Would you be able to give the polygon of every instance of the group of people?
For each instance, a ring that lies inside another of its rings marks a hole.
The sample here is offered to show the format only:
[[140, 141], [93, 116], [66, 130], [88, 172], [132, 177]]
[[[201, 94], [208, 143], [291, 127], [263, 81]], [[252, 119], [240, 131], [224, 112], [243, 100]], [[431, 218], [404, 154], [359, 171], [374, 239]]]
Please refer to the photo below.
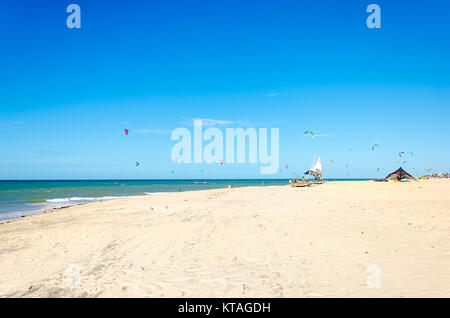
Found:
[[[297, 176], [296, 178], [292, 180], [291, 178], [289, 181], [291, 183], [298, 183], [299, 179]], [[306, 183], [307, 181], [305, 177], [302, 177], [302, 183]]]

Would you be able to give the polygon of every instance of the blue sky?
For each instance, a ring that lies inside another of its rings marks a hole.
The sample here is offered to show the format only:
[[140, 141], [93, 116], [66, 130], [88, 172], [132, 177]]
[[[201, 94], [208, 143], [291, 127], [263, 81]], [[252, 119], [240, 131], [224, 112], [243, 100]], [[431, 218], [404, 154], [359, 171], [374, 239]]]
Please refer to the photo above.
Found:
[[[450, 3], [446, 1], [106, 1], [42, 1], [0, 0], [0, 179], [218, 178], [291, 177], [284, 167], [289, 162], [291, 171], [301, 173], [308, 169], [317, 152], [324, 160], [326, 177], [380, 177], [398, 167], [398, 152], [415, 152], [403, 167], [416, 174], [424, 173], [426, 167], [438, 171], [448, 171], [450, 119]], [[263, 127], [280, 129], [280, 173], [268, 176], [259, 175], [260, 164], [173, 164], [169, 154], [175, 142], [170, 140], [170, 132], [177, 127], [193, 128], [191, 122], [195, 117], [229, 122], [216, 127]], [[82, 29], [68, 29], [66, 8], [71, 2], [81, 6]], [[371, 2], [381, 6], [381, 29], [368, 29], [366, 8]], [[305, 129], [321, 135], [313, 139], [303, 136]], [[374, 151], [369, 148], [374, 142], [381, 146]], [[131, 130], [127, 137], [123, 133], [124, 128]]]

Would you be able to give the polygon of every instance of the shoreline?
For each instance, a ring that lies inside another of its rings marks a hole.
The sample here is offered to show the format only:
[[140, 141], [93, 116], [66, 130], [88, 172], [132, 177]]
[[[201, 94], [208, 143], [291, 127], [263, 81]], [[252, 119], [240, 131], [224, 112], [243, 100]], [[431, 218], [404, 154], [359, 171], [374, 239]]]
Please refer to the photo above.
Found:
[[[45, 207], [36, 207], [35, 209], [13, 210], [15, 211], [0, 212], [0, 223], [10, 220], [18, 219], [34, 215], [42, 214], [55, 209], [65, 208], [82, 204], [86, 204], [94, 202], [99, 202], [139, 196], [152, 195], [158, 194], [195, 191], [202, 191], [207, 189], [201, 188], [199, 189], [190, 189], [178, 191], [165, 191], [145, 192], [144, 194], [112, 195], [93, 196], [81, 197], [77, 196], [49, 197], [43, 197], [39, 203], [50, 205]], [[217, 181], [221, 182], [226, 181], [253, 181], [257, 180], [262, 181], [286, 181], [287, 186], [289, 179], [180, 179], [176, 181], [192, 181], [193, 183], [187, 185], [198, 185], [198, 181]], [[140, 181], [138, 180], [127, 179], [119, 180], [112, 179], [108, 180], [0, 180], [0, 182], [39, 182], [44, 181], [49, 182], [53, 182], [104, 181]], [[355, 182], [376, 180], [369, 178], [367, 179], [324, 179], [324, 182], [344, 182], [348, 181]], [[71, 204], [56, 206], [50, 206], [60, 201], [59, 200], [78, 201]], [[238, 188], [255, 186], [257, 185], [238, 185]], [[36, 204], [36, 200], [29, 202], [24, 202], [21, 204]], [[216, 189], [227, 188], [222, 186], [208, 188], [211, 189]], [[145, 180], [143, 181], [160, 181], [155, 179]], [[1, 217], [6, 214], [11, 215], [10, 217]], [[262, 184], [261, 186], [272, 186]], [[277, 186], [285, 186], [281, 184]]]
[[[141, 198], [154, 195], [170, 194], [195, 192], [200, 191], [204, 191], [224, 189], [232, 189], [230, 188], [212, 188], [210, 189], [205, 189], [191, 190], [181, 191], [163, 192], [145, 193], [147, 194], [125, 196], [114, 198], [101, 200], [95, 201], [97, 200], [92, 200], [91, 202], [77, 203], [69, 205], [42, 210], [32, 214], [20, 216], [12, 218], [6, 219], [0, 219], [0, 225], [4, 223], [11, 223], [8, 221], [18, 220], [52, 212], [69, 208], [79, 206], [83, 206], [96, 203], [122, 200], [132, 198]], [[251, 188], [256, 186], [244, 186], [238, 188]], [[274, 187], [284, 187], [287, 185], [279, 185], [277, 186], [271, 186]], [[22, 211], [18, 211], [19, 214]], [[271, 187], [270, 185], [266, 187]]]
[[[450, 241], [450, 200], [448, 196], [450, 180], [424, 180], [417, 183], [331, 182], [309, 188], [295, 188], [288, 186], [262, 186], [188, 191], [117, 199], [61, 208], [0, 224], [0, 267], [3, 271], [3, 278], [0, 282], [0, 297], [371, 297], [450, 297]], [[366, 287], [370, 266], [381, 267], [381, 288]], [[70, 268], [80, 270], [80, 286], [73, 288], [67, 286]]]
[[112, 180], [107, 181], [95, 180], [74, 180], [22, 181], [18, 180], [0, 181], [0, 216], [0, 220], [8, 220], [41, 213], [56, 208], [66, 207], [83, 203], [88, 203], [144, 195], [178, 192], [183, 191], [223, 188], [235, 183], [240, 187], [245, 186], [259, 185], [265, 181], [269, 184], [287, 184], [287, 179], [262, 180], [258, 181], [254, 179], [194, 180], [143, 180], [139, 181], [131, 180]]

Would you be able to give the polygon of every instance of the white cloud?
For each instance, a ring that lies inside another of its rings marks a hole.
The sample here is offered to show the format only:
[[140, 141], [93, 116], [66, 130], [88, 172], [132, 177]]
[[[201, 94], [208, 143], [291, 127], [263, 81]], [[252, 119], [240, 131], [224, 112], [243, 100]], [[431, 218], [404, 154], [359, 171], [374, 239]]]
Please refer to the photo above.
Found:
[[271, 97], [278, 96], [281, 94], [279, 93], [269, 93], [264, 96]]
[[[328, 134], [314, 134], [314, 137], [331, 137], [334, 135]], [[312, 136], [308, 135], [303, 134], [304, 137], [312, 138], [310, 137]]]
[[38, 151], [38, 153], [44, 154], [57, 155], [71, 154], [70, 152], [54, 150], [45, 150], [47, 149]]
[[8, 121], [10, 122], [6, 122], [0, 123], [0, 125], [20, 125], [25, 123], [22, 121]]
[[189, 119], [185, 119], [180, 123], [187, 126], [193, 126], [195, 120], [202, 120], [202, 124], [204, 127], [219, 126], [233, 126], [238, 125], [244, 127], [260, 127], [264, 126], [273, 127], [276, 125], [286, 124], [289, 121], [285, 120], [278, 120], [270, 122], [251, 122], [247, 120], [226, 120], [206, 118], [193, 118]]
[[171, 133], [171, 131], [169, 130], [150, 129], [149, 129], [138, 129], [134, 130], [130, 130], [130, 133], [138, 133], [155, 134], [162, 134]]
[[193, 119], [189, 119], [187, 123], [186, 122], [183, 124], [193, 125], [195, 119], [196, 120], [200, 120], [202, 121], [202, 125], [206, 127], [216, 126], [225, 125], [243, 125], [244, 123], [244, 121], [238, 120], [240, 121], [224, 120], [217, 119], [203, 118], [197, 118]]

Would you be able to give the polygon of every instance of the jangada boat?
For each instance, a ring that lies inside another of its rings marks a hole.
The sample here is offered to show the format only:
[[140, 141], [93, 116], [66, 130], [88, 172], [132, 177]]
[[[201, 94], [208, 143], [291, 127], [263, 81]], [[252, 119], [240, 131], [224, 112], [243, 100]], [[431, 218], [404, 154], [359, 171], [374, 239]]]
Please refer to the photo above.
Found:
[[292, 187], [307, 187], [313, 184], [314, 183], [312, 183], [307, 180], [303, 181], [303, 180], [294, 179], [296, 180], [290, 180], [290, 183]]
[[303, 174], [314, 177], [314, 180], [310, 181], [312, 180], [302, 178], [301, 182], [298, 178], [289, 181], [292, 187], [304, 187], [309, 186], [315, 184], [321, 184], [323, 179], [323, 173], [322, 164], [320, 156], [318, 156], [317, 161], [313, 162], [313, 164], [310, 169], [306, 172]]
[[[323, 173], [322, 164], [320, 156], [318, 156], [317, 161], [312, 166], [309, 170], [304, 173], [306, 175], [314, 177], [314, 180], [311, 182], [314, 184], [321, 184], [323, 181]], [[308, 181], [309, 183], [309, 178]]]

